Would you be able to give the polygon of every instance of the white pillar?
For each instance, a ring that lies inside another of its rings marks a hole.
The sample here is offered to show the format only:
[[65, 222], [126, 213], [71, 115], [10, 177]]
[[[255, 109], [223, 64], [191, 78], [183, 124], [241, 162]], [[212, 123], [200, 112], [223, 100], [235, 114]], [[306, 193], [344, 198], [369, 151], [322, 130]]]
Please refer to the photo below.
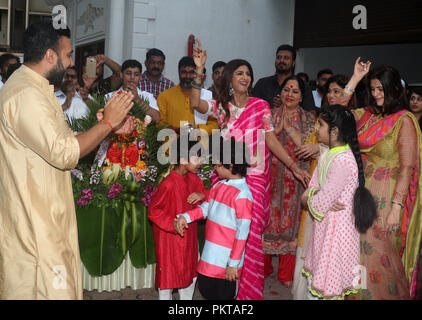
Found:
[[106, 20], [106, 36], [105, 51], [105, 55], [120, 64], [123, 62], [124, 43], [125, 33], [124, 35], [125, 27], [125, 14], [126, 0], [108, 0], [107, 13], [108, 20]]

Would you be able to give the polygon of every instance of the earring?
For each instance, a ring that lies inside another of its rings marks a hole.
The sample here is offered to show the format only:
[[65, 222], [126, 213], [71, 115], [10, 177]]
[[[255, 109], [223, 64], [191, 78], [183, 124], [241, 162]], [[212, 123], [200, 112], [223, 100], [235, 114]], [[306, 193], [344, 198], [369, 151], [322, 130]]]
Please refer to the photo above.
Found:
[[235, 93], [233, 88], [231, 84], [230, 83], [229, 96], [233, 96], [234, 94]]

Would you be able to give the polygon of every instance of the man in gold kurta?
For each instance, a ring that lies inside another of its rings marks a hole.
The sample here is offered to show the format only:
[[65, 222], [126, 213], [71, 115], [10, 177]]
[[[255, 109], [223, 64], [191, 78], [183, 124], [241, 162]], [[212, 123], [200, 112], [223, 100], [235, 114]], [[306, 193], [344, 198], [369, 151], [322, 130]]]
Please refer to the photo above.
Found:
[[[130, 100], [123, 102], [123, 96], [114, 99], [114, 104], [110, 103], [108, 119], [109, 124], [101, 122], [88, 131], [77, 136], [71, 130], [66, 123], [64, 114], [60, 104], [54, 94], [54, 82], [61, 81], [67, 67], [72, 65], [70, 35], [59, 34], [50, 24], [44, 22], [29, 27], [24, 36], [25, 64], [12, 75], [3, 88], [0, 94], [0, 299], [82, 299], [81, 265], [79, 252], [77, 226], [70, 173], [69, 169], [73, 168], [77, 165], [79, 158], [89, 153], [111, 132], [111, 127], [120, 126], [130, 108]], [[37, 48], [42, 60], [33, 55]], [[132, 99], [133, 95], [124, 93]]]

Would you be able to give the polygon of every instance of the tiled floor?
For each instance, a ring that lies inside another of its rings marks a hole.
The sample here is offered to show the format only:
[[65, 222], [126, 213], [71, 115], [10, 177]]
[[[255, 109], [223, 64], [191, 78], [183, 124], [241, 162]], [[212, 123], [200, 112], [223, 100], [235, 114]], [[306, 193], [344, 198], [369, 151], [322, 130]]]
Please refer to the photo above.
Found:
[[[158, 300], [158, 291], [154, 289], [141, 289], [139, 290], [125, 289], [121, 291], [105, 292], [100, 293], [97, 291], [84, 291], [84, 299], [87, 300]], [[264, 292], [264, 300], [292, 300], [292, 296], [289, 289], [286, 289], [277, 279], [278, 260], [275, 256], [273, 259], [274, 273], [265, 279]], [[196, 289], [193, 300], [204, 300], [200, 294], [198, 289]], [[178, 294], [174, 292], [174, 299], [178, 299]]]

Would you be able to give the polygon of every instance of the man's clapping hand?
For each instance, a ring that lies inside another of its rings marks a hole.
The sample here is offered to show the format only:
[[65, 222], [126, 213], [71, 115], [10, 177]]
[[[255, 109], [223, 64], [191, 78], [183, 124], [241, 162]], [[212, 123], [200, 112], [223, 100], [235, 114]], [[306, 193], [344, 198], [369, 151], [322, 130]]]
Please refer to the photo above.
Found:
[[124, 123], [129, 112], [135, 103], [132, 102], [133, 98], [133, 93], [124, 91], [120, 94], [113, 95], [113, 97], [109, 99], [104, 109], [104, 120], [110, 123], [115, 130], [118, 130]]

